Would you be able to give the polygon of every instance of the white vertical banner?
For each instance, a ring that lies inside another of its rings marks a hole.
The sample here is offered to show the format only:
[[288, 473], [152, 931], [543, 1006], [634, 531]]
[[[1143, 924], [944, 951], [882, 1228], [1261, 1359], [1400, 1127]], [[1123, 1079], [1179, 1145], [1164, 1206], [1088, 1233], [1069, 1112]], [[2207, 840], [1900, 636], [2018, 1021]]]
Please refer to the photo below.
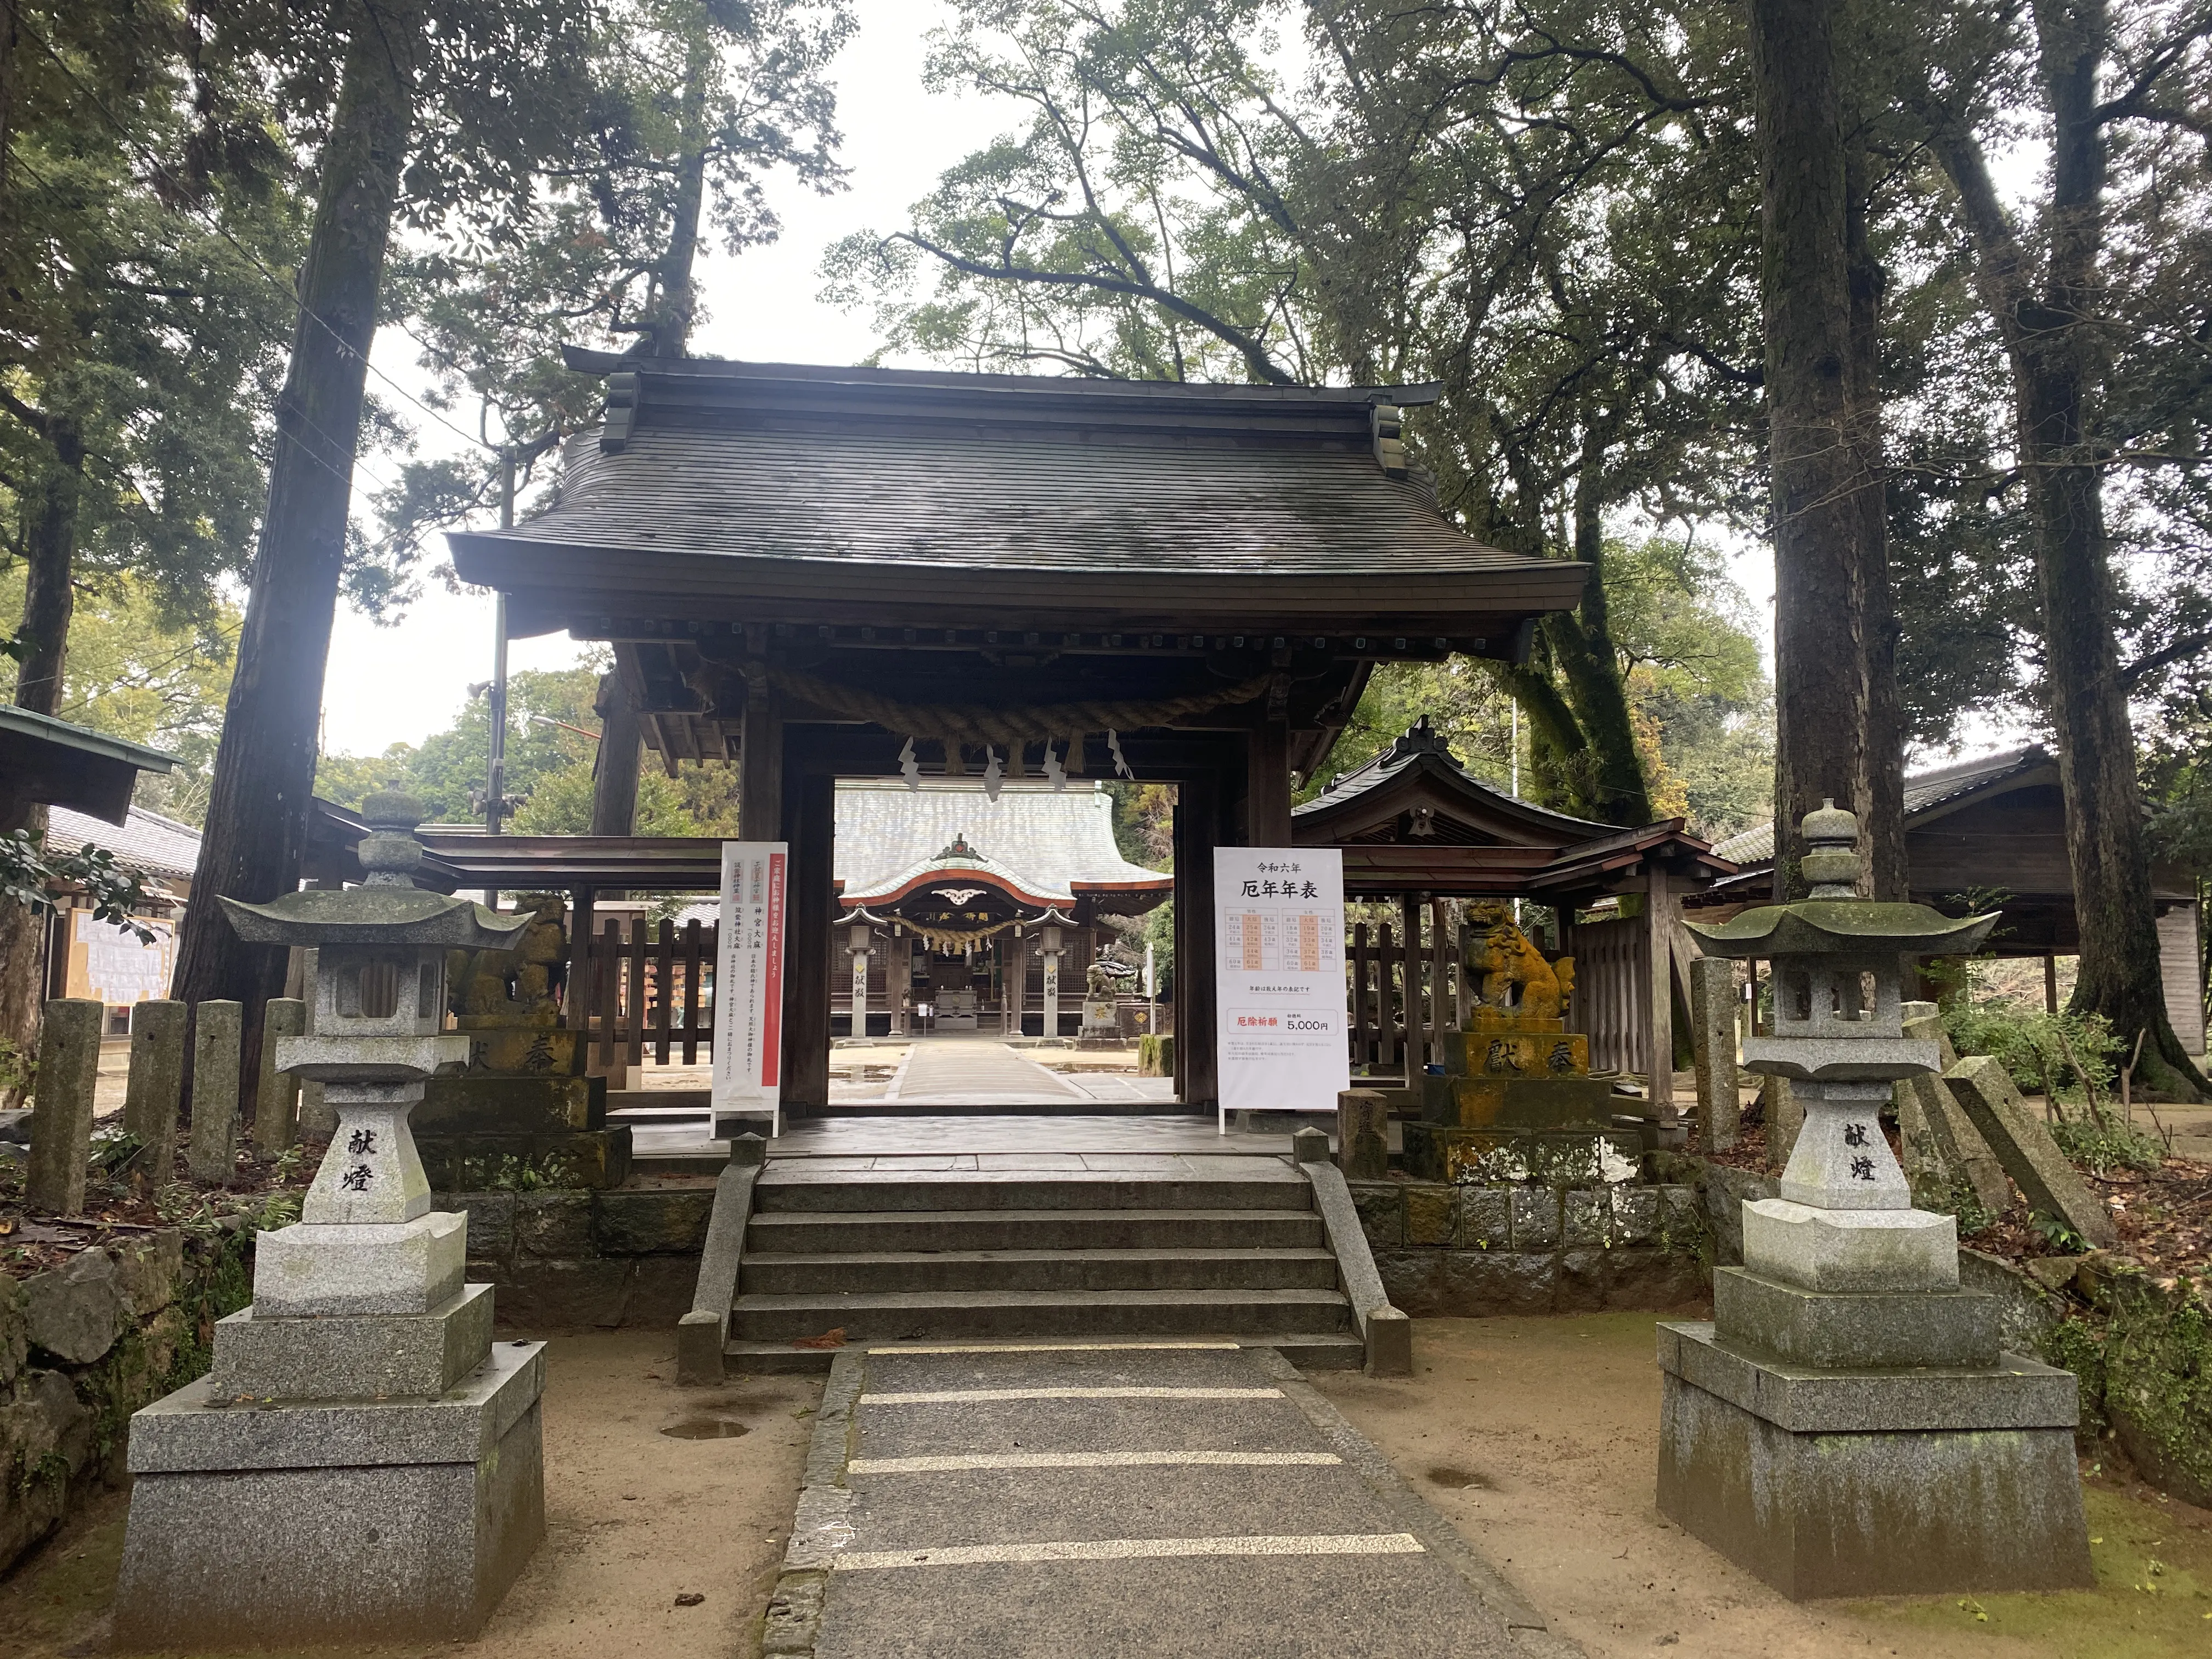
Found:
[[1341, 852], [1334, 848], [1218, 848], [1214, 850], [1218, 1046], [1220, 1127], [1224, 1132], [1230, 1110], [1333, 1112], [1350, 1079], [1343, 943], [1345, 931]]
[[788, 844], [725, 842], [722, 847], [720, 912], [714, 993], [714, 1062], [710, 1103], [718, 1134], [725, 1114], [770, 1117], [772, 1136], [781, 1132], [781, 1008], [784, 966]]

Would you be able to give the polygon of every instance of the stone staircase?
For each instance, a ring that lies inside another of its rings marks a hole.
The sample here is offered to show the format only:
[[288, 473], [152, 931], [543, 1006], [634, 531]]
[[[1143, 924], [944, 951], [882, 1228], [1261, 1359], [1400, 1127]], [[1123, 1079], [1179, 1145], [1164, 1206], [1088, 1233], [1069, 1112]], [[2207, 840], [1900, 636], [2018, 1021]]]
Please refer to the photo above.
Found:
[[723, 1354], [730, 1371], [827, 1368], [832, 1350], [793, 1346], [839, 1329], [848, 1342], [1221, 1337], [1276, 1348], [1300, 1366], [1359, 1366], [1364, 1354], [1309, 1180], [1286, 1160], [1253, 1157], [1249, 1172], [1149, 1176], [1118, 1171], [836, 1170], [777, 1160], [755, 1182]]

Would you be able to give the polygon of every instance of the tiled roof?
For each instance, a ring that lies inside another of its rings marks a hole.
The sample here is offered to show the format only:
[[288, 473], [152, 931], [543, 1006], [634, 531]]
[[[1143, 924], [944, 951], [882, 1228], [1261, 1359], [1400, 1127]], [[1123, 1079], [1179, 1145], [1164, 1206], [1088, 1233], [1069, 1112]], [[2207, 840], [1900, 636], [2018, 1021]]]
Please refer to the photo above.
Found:
[[125, 823], [118, 826], [59, 805], [49, 809], [47, 845], [57, 851], [75, 851], [88, 842], [112, 852], [121, 864], [164, 879], [189, 880], [194, 873], [201, 843], [201, 832], [188, 825], [133, 805]]
[[[1048, 782], [1006, 781], [993, 803], [981, 786], [924, 778], [918, 791], [898, 781], [842, 780], [836, 787], [835, 868], [846, 904], [890, 893], [935, 869], [989, 872], [1035, 896], [1073, 901], [1075, 884], [1164, 884], [1171, 878], [1130, 863], [1121, 854], [1113, 833], [1111, 798], [1098, 783], [1072, 783], [1062, 792]], [[971, 850], [968, 856], [945, 856], [957, 837]]]
[[[1904, 811], [1908, 819], [1949, 801], [2052, 763], [2054, 757], [2042, 744], [2032, 744], [1906, 775], [1904, 786]], [[1771, 862], [1774, 856], [1773, 825], [1771, 821], [1741, 831], [1714, 845], [1716, 854], [1743, 866]]]

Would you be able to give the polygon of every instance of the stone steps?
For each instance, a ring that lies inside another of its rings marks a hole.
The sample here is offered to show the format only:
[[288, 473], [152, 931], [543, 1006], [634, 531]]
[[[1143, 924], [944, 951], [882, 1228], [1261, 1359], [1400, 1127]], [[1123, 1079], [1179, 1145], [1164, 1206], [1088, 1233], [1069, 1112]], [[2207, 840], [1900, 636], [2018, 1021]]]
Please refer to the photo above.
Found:
[[1325, 1240], [1320, 1218], [1309, 1206], [1277, 1209], [1207, 1208], [839, 1212], [775, 1211], [750, 1218], [745, 1254], [869, 1251], [996, 1251], [1013, 1249], [1279, 1249], [1320, 1248]]
[[822, 1168], [828, 1159], [772, 1163], [756, 1187], [756, 1212], [825, 1212], [1197, 1209], [1203, 1210], [1310, 1208], [1310, 1193], [1304, 1178], [1280, 1160], [1255, 1158], [1246, 1161], [1262, 1167], [1248, 1175], [1155, 1176], [1127, 1171], [918, 1171]]
[[827, 1363], [828, 1351], [793, 1347], [836, 1330], [853, 1342], [1228, 1338], [1282, 1346], [1302, 1364], [1358, 1364], [1362, 1351], [1307, 1179], [1284, 1159], [1212, 1157], [1194, 1169], [1180, 1158], [1130, 1159], [1104, 1170], [840, 1168], [825, 1159], [771, 1162], [755, 1185], [724, 1357], [741, 1370]]
[[1027, 1336], [1122, 1338], [1211, 1331], [1310, 1333], [1349, 1329], [1349, 1304], [1336, 1290], [1243, 1288], [1224, 1290], [957, 1291], [793, 1295], [739, 1294], [733, 1307], [732, 1334], [738, 1340], [797, 1341], [842, 1328], [850, 1340], [937, 1341], [970, 1338], [1009, 1339]]
[[883, 1251], [746, 1255], [741, 1267], [739, 1308], [748, 1295], [869, 1296], [896, 1291], [1148, 1291], [1288, 1289], [1335, 1290], [1335, 1259], [1326, 1249], [1237, 1249], [1060, 1248], [1001, 1250]]
[[[1301, 1369], [1359, 1369], [1366, 1353], [1363, 1341], [1350, 1331], [1295, 1333], [1204, 1331], [1153, 1334], [1153, 1340], [1181, 1344], [1231, 1344], [1246, 1349], [1272, 1349]], [[725, 1354], [732, 1374], [783, 1374], [827, 1371], [837, 1350], [794, 1348], [789, 1342], [732, 1339], [726, 1344]], [[969, 1339], [978, 1350], [1056, 1345], [1093, 1346], [1082, 1339]], [[940, 1346], [935, 1343], [887, 1341], [868, 1341], [869, 1349], [892, 1352]], [[1100, 1340], [1100, 1346], [1144, 1346], [1143, 1337], [1108, 1337]]]

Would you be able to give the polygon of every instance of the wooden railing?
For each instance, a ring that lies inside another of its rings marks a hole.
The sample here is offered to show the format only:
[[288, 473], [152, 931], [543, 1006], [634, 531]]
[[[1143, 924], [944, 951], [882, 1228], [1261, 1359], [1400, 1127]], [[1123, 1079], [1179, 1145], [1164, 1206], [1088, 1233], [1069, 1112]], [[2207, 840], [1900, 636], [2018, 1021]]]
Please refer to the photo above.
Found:
[[572, 964], [565, 1024], [580, 1031], [595, 1073], [642, 1065], [648, 1053], [656, 1064], [698, 1065], [701, 1050], [712, 1051], [712, 994], [717, 951], [717, 927], [692, 920], [678, 929], [672, 920], [610, 918], [586, 939], [583, 959]]

